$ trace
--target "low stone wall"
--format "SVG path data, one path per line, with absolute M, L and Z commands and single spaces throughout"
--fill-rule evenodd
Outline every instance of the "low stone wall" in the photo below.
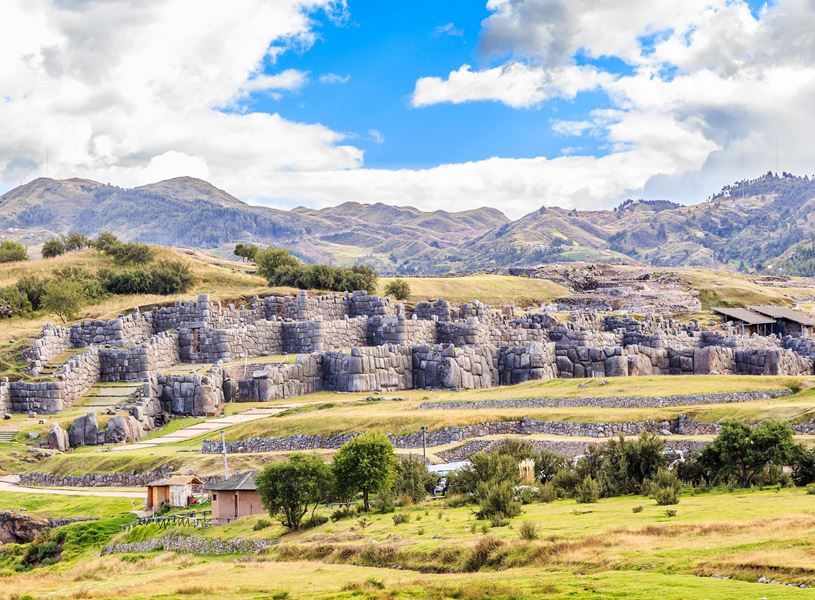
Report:
M 27 362 L 27 371 L 33 375 L 37 375 L 40 369 L 57 356 L 71 347 L 71 334 L 70 329 L 61 327 L 55 327 L 49 323 L 45 325 L 35 341 L 24 353 L 24 357 Z
M 747 402 L 777 398 L 792 395 L 792 390 L 772 390 L 757 392 L 737 392 L 687 395 L 634 397 L 622 396 L 600 397 L 525 399 L 505 400 L 457 401 L 423 402 L 418 406 L 419 410 L 463 410 L 517 408 L 552 408 L 575 407 L 616 408 L 647 408 Z
M 204 376 L 198 373 L 175 375 L 158 375 L 156 380 L 157 394 L 161 401 L 164 412 L 178 415 L 201 416 L 212 416 L 220 413 L 224 402 L 223 365 L 219 360 Z
M 20 474 L 20 484 L 25 485 L 43 487 L 137 487 L 144 486 L 151 482 L 165 477 L 171 474 L 173 470 L 170 466 L 143 472 L 130 471 L 126 472 L 88 473 L 80 475 L 62 475 L 49 473 L 33 472 Z
M 441 428 L 425 433 L 425 443 L 430 447 L 445 445 L 470 438 L 497 435 L 523 435 L 538 434 L 607 438 L 619 435 L 638 435 L 644 431 L 669 433 L 676 428 L 676 423 L 671 421 L 647 421 L 606 423 L 561 421 L 547 421 L 520 419 Z M 328 437 L 313 435 L 299 435 L 283 438 L 253 438 L 226 443 L 227 453 L 241 453 L 291 451 L 338 448 L 360 434 L 356 431 Z M 421 431 L 401 436 L 388 435 L 394 447 L 406 449 L 422 447 L 423 439 Z M 220 441 L 205 440 L 202 445 L 202 453 L 220 453 L 222 449 Z
M 258 552 L 266 549 L 279 543 L 279 540 L 248 539 L 228 539 L 206 538 L 192 536 L 170 535 L 171 536 L 152 538 L 139 542 L 111 544 L 102 548 L 101 555 L 106 555 L 124 553 L 143 553 L 157 550 L 210 555 L 219 555 Z
M 431 301 L 420 301 L 415 305 L 413 313 L 418 319 L 427 320 L 431 320 L 435 319 L 441 322 L 446 322 L 451 321 L 452 317 L 451 307 L 448 301 L 442 298 Z
M 388 345 L 364 348 L 354 347 L 349 354 L 338 352 L 323 354 L 322 361 L 323 389 L 348 392 L 383 390 L 404 390 L 413 388 L 412 349 L 408 346 Z

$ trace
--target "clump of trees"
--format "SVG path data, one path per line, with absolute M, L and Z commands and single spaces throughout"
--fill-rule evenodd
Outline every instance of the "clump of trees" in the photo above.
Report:
M 73 233 L 49 241 L 51 252 L 66 248 L 73 250 L 92 247 L 113 258 L 114 268 L 104 268 L 94 273 L 83 267 L 67 266 L 54 270 L 49 277 L 30 275 L 24 276 L 13 285 L 0 290 L 0 318 L 29 314 L 34 311 L 42 310 L 57 316 L 64 322 L 76 317 L 85 305 L 99 301 L 111 294 L 154 294 L 165 295 L 185 293 L 195 284 L 195 278 L 188 264 L 180 261 L 163 260 L 155 261 L 155 250 L 146 244 L 122 242 L 109 232 L 103 232 L 96 239 L 90 240 L 81 234 Z
M 237 256 L 248 262 L 254 262 L 260 249 L 257 245 L 251 244 L 237 243 L 233 252 Z
M 316 289 L 330 291 L 349 291 L 364 290 L 369 293 L 375 293 L 378 276 L 370 267 L 361 265 L 350 267 L 336 267 L 322 264 L 306 265 L 283 248 L 270 247 L 256 252 L 254 260 L 258 266 L 258 274 L 267 279 L 270 285 L 293 287 L 301 289 Z
M 28 260 L 27 250 L 25 246 L 18 242 L 10 240 L 5 240 L 0 243 L 0 263 L 23 261 Z
M 396 278 L 385 286 L 384 292 L 386 296 L 391 296 L 398 300 L 406 300 L 410 297 L 411 290 L 408 282 L 401 278 Z

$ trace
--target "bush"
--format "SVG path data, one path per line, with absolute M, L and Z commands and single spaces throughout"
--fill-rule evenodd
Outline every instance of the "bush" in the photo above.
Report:
M 392 296 L 398 300 L 407 300 L 410 295 L 411 291 L 409 284 L 404 279 L 398 278 L 386 284 L 384 291 L 386 296 Z
M 539 528 L 537 524 L 528 521 L 524 521 L 519 527 L 518 532 L 521 539 L 528 540 L 534 540 L 538 539 L 539 535 Z
M 154 265 L 127 267 L 117 271 L 101 270 L 99 276 L 102 284 L 108 292 L 119 295 L 134 294 L 155 294 L 164 295 L 184 293 L 190 289 L 194 283 L 195 279 L 188 265 L 179 261 L 160 261 Z
M 513 483 L 505 480 L 492 480 L 487 482 L 481 482 L 478 487 L 477 496 L 479 507 L 477 514 L 478 518 L 485 519 L 496 519 L 500 520 L 516 516 L 521 513 L 521 504 L 516 498 Z
M 91 273 L 83 267 L 66 266 L 53 271 L 53 279 L 60 284 L 67 282 L 72 282 L 78 285 L 82 292 L 86 301 L 94 301 L 102 299 L 108 295 L 99 277 Z
M 104 231 L 99 233 L 97 237 L 89 243 L 97 250 L 104 253 L 109 253 L 112 247 L 121 243 L 117 237 L 110 232 Z
M 17 286 L 12 286 L 0 290 L 0 317 L 7 318 L 26 314 L 30 313 L 33 307 L 27 295 L 22 292 Z
M 806 493 L 809 495 L 815 495 L 815 484 L 811 484 L 806 486 Z
M 596 480 L 589 476 L 586 476 L 576 488 L 576 497 L 578 503 L 595 503 L 598 501 L 600 494 L 600 487 Z
M 314 514 L 303 522 L 301 526 L 304 528 L 311 528 L 318 527 L 330 521 L 329 517 L 321 514 Z
M 429 472 L 424 461 L 418 455 L 409 455 L 398 460 L 396 466 L 396 477 L 393 491 L 399 496 L 407 496 L 414 502 L 422 501 L 437 484 L 440 476 Z
M 394 525 L 398 525 L 408 523 L 410 520 L 410 514 L 400 513 L 398 514 L 393 514 L 392 518 Z
M 632 511 L 634 513 L 641 513 L 643 510 L 643 506 L 639 505 L 634 507 L 633 506 Z
M 669 509 L 665 511 L 666 516 L 670 518 L 676 516 L 677 512 L 675 509 Z
M 267 279 L 270 285 L 296 287 L 302 289 L 321 289 L 331 291 L 347 291 L 364 290 L 370 293 L 375 293 L 378 275 L 368 266 L 356 266 L 349 268 L 343 268 L 324 265 L 306 266 L 284 249 L 271 247 L 258 252 L 255 258 L 258 268 L 258 274 Z
M 237 243 L 233 253 L 237 256 L 241 258 L 245 261 L 255 261 L 256 258 L 259 251 L 259 247 L 253 244 Z
M 538 486 L 520 485 L 515 488 L 515 496 L 523 505 L 530 504 L 539 500 L 541 496 L 541 488 Z
M 649 480 L 648 485 L 649 496 L 655 499 L 659 506 L 678 504 L 679 500 L 679 495 L 681 491 L 681 484 L 675 473 L 666 469 L 660 469 L 653 479 Z
M 272 522 L 266 519 L 260 519 L 255 523 L 253 527 L 253 531 L 259 531 L 267 528 L 271 526 Z
M 64 242 L 58 238 L 52 238 L 44 243 L 41 251 L 43 258 L 52 258 L 64 254 L 66 250 Z
M 555 474 L 551 481 L 552 487 L 556 490 L 560 492 L 565 496 L 574 496 L 580 483 L 580 479 L 579 476 L 575 470 L 571 468 L 563 468 Z
M 27 250 L 25 246 L 21 243 L 9 240 L 0 242 L 0 263 L 23 261 L 28 260 Z
M 501 548 L 503 544 L 500 541 L 488 536 L 479 539 L 464 564 L 463 569 L 466 572 L 475 572 L 488 565 L 493 554 L 497 550 Z
M 104 252 L 112 257 L 116 263 L 121 265 L 130 264 L 146 264 L 153 260 L 155 252 L 151 247 L 143 243 L 129 242 L 119 242 L 110 245 L 105 248 Z
M 154 283 L 152 293 L 166 295 L 183 293 L 189 290 L 195 284 L 195 279 L 189 266 L 185 263 L 178 261 L 160 261 L 151 268 Z
M 32 309 L 37 310 L 41 307 L 42 299 L 45 293 L 46 285 L 47 281 L 35 275 L 25 275 L 16 282 L 15 287 L 27 297 Z
M 72 251 L 79 250 L 91 245 L 91 240 L 85 235 L 75 231 L 73 231 L 62 237 L 62 239 L 65 251 Z

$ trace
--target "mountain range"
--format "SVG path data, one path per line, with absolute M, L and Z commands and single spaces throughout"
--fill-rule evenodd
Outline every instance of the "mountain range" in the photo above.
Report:
M 202 180 L 182 177 L 128 189 L 84 179 L 37 179 L 0 195 L 0 233 L 35 245 L 54 235 L 74 230 L 91 235 L 107 229 L 123 239 L 208 250 L 227 255 L 238 241 L 283 246 L 306 261 L 339 264 L 367 263 L 384 274 L 434 274 L 525 266 L 548 262 L 578 261 L 680 266 L 747 268 L 778 273 L 815 275 L 815 178 L 770 174 L 729 185 L 700 203 L 686 206 L 663 200 L 627 200 L 613 210 L 581 211 L 547 206 L 513 221 L 492 207 L 459 212 L 438 211 L 426 212 L 410 207 L 348 202 L 330 208 L 282 210 L 248 204 Z

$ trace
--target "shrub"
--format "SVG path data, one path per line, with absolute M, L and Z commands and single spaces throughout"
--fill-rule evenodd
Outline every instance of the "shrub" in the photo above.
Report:
M 195 284 L 195 279 L 190 268 L 187 264 L 180 261 L 160 261 L 152 267 L 153 286 L 152 293 L 166 295 L 183 293 L 189 290 Z
M 639 505 L 634 507 L 633 506 L 632 511 L 634 513 L 641 513 L 643 510 L 643 506 Z
M 806 486 L 806 493 L 809 495 L 815 495 L 815 484 L 811 484 Z
M 484 536 L 478 540 L 464 564 L 463 569 L 466 572 L 474 572 L 478 571 L 483 567 L 488 565 L 491 557 L 495 551 L 501 548 L 503 544 L 498 540 L 488 536 Z
M 405 513 L 400 513 L 398 514 L 393 514 L 392 518 L 394 525 L 398 525 L 408 523 L 410 520 L 410 515 Z
M 99 276 L 102 284 L 108 292 L 121 295 L 130 294 L 155 294 L 164 295 L 184 293 L 194 284 L 195 279 L 188 265 L 179 261 L 161 261 L 152 265 L 128 267 L 115 271 L 105 269 L 100 271 Z
M 245 261 L 254 261 L 256 258 L 259 251 L 259 247 L 253 244 L 237 243 L 233 253 L 237 256 L 241 258 Z
M 64 242 L 58 238 L 52 238 L 44 243 L 41 251 L 43 258 L 52 258 L 64 254 L 66 250 Z
M 5 318 L 22 315 L 30 313 L 33 307 L 27 295 L 22 292 L 17 286 L 12 286 L 0 290 L 0 316 Z
M 580 481 L 579 476 L 575 470 L 571 468 L 563 468 L 557 472 L 551 480 L 552 487 L 556 490 L 560 492 L 565 496 L 574 496 Z
M 110 245 L 105 248 L 104 252 L 112 257 L 116 263 L 121 265 L 128 264 L 145 264 L 150 262 L 155 256 L 155 251 L 149 246 L 143 243 L 129 242 L 120 242 Z
M 600 487 L 596 480 L 589 476 L 586 476 L 575 490 L 578 503 L 595 503 L 598 501 L 600 494 Z
M 374 501 L 374 507 L 376 511 L 382 514 L 386 514 L 394 512 L 396 508 L 396 498 L 392 489 L 385 489 L 379 493 Z
M 666 469 L 660 469 L 652 479 L 648 483 L 648 490 L 649 496 L 655 499 L 659 506 L 678 504 L 679 500 L 679 495 L 681 491 L 681 484 L 675 473 Z
M 97 250 L 104 253 L 109 253 L 112 247 L 121 243 L 115 235 L 108 231 L 104 231 L 99 233 L 95 239 L 90 242 L 90 245 L 94 247 Z
M 541 488 L 537 486 L 521 485 L 515 487 L 515 496 L 523 505 L 530 504 L 539 500 L 541 496 Z
M 65 251 L 73 251 L 83 249 L 91 244 L 91 240 L 86 236 L 76 231 L 72 231 L 62 238 Z
M 259 531 L 269 527 L 272 525 L 272 522 L 266 519 L 260 519 L 255 523 L 253 527 L 253 531 Z
M 675 509 L 669 509 L 665 511 L 666 516 L 670 518 L 676 516 L 677 512 Z
M 409 455 L 396 461 L 396 476 L 394 486 L 394 491 L 397 495 L 409 497 L 414 503 L 423 500 L 426 496 L 437 484 L 440 476 L 429 472 L 424 461 L 416 455 Z
M 95 301 L 104 298 L 107 294 L 101 281 L 98 277 L 82 267 L 68 266 L 53 270 L 53 279 L 61 284 L 64 282 L 73 282 L 79 285 L 85 297 L 86 301 Z
M 15 287 L 27 297 L 32 309 L 37 310 L 41 307 L 42 299 L 45 293 L 46 285 L 46 280 L 35 275 L 25 275 L 16 282 Z
M 329 517 L 321 514 L 314 514 L 303 522 L 301 526 L 304 528 L 311 528 L 318 527 L 330 521 Z
M 477 513 L 478 518 L 494 519 L 500 520 L 517 516 L 521 511 L 521 504 L 516 498 L 513 484 L 509 481 L 497 479 L 479 483 L 477 494 L 479 509 Z
M 553 501 L 558 498 L 558 492 L 554 485 L 550 482 L 547 482 L 540 487 L 540 494 L 539 501 L 543 503 L 548 503 Z
M 28 260 L 27 250 L 25 246 L 18 242 L 10 240 L 6 240 L 1 242 L 0 243 L 0 263 L 23 261 Z
M 385 295 L 393 297 L 398 300 L 407 300 L 411 292 L 408 282 L 401 278 L 397 278 L 386 285 L 384 291 Z
M 539 528 L 537 524 L 529 521 L 524 521 L 519 527 L 518 532 L 521 539 L 528 540 L 534 540 L 538 539 L 539 535 Z

